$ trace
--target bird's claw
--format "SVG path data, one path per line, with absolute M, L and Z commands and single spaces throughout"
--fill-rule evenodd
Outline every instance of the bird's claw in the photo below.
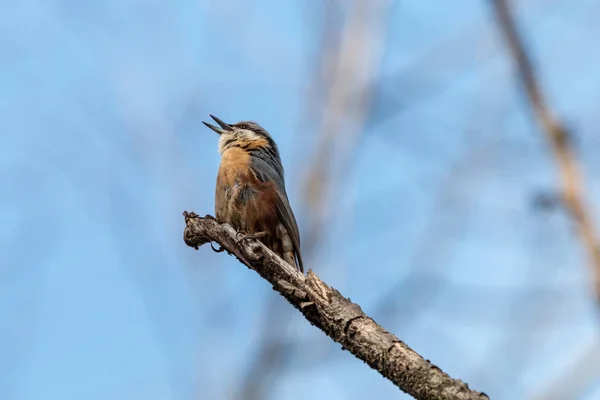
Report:
M 210 245 L 213 251 L 219 253 L 224 251 L 225 249 L 224 247 L 219 245 L 220 247 L 218 249 L 213 246 L 213 243 L 210 244 Z

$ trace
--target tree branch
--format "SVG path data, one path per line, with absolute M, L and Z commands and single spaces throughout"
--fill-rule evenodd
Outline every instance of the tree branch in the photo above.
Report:
M 582 243 L 588 254 L 592 274 L 593 286 L 597 301 L 600 301 L 600 243 L 589 211 L 584 199 L 583 178 L 571 142 L 571 134 L 555 117 L 546 102 L 540 85 L 537 80 L 534 68 L 518 30 L 509 5 L 506 0 L 488 0 L 491 4 L 502 33 L 516 65 L 522 86 L 539 124 L 545 133 L 561 175 L 562 191 L 562 198 L 565 205 L 576 225 Z
M 487 395 L 471 390 L 465 382 L 453 379 L 436 366 L 423 358 L 392 334 L 386 331 L 363 312 L 359 306 L 343 296 L 336 290 L 325 283 L 310 269 L 305 276 L 289 265 L 258 241 L 235 231 L 229 224 L 220 224 L 211 216 L 200 217 L 196 214 L 184 212 L 186 227 L 184 231 L 184 241 L 188 246 L 196 248 L 210 242 L 215 242 L 267 281 L 292 305 L 301 312 L 310 323 L 320 329 L 331 338 L 404 391 L 419 400 L 489 400 Z

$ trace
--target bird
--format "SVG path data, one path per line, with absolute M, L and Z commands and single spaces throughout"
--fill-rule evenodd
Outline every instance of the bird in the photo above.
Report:
M 243 121 L 232 124 L 226 123 L 213 115 L 209 114 L 219 127 L 203 121 L 203 124 L 219 135 L 218 149 L 221 159 L 217 175 L 215 194 L 215 212 L 217 221 L 229 223 L 237 230 L 257 239 L 293 267 L 304 273 L 304 269 L 300 247 L 300 235 L 296 219 L 289 202 L 285 187 L 284 170 L 277 144 L 268 132 L 255 121 Z

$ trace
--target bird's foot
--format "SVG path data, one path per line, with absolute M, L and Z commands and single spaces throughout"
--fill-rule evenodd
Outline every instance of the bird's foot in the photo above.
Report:
M 250 233 L 242 232 L 238 232 L 236 236 L 236 240 L 238 245 L 239 245 L 248 240 L 256 240 L 261 238 L 267 235 L 269 233 L 267 232 L 262 231 L 260 232 Z
M 264 231 L 259 232 L 249 233 L 242 231 L 238 231 L 236 234 L 236 239 L 237 241 L 246 240 L 259 239 L 267 235 L 269 233 Z
M 266 236 L 268 233 L 269 232 L 262 231 L 261 232 L 257 232 L 250 234 L 245 234 L 244 238 L 247 239 L 259 239 Z

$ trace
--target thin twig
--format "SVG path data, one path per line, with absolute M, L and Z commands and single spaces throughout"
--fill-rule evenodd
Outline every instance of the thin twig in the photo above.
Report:
M 305 276 L 272 252 L 256 239 L 249 238 L 236 231 L 228 224 L 220 224 L 212 217 L 208 215 L 203 218 L 193 213 L 184 212 L 186 227 L 184 231 L 184 241 L 188 246 L 196 248 L 210 242 L 216 242 L 231 254 L 270 283 L 288 302 L 301 312 L 307 320 L 358 358 L 362 360 L 405 392 L 420 400 L 476 400 L 490 399 L 487 395 L 471 390 L 465 382 L 451 378 L 439 368 L 423 358 L 395 336 L 385 330 L 363 312 L 359 305 L 342 296 L 339 292 L 325 283 L 311 269 Z
M 585 203 L 581 172 L 570 140 L 571 136 L 566 127 L 555 117 L 547 104 L 537 79 L 534 68 L 518 30 L 509 6 L 506 0 L 489 0 L 494 11 L 500 27 L 517 67 L 520 80 L 528 100 L 541 127 L 545 133 L 552 150 L 561 175 L 562 197 L 564 203 L 576 225 L 578 233 L 588 254 L 592 271 L 593 287 L 597 301 L 600 301 L 600 245 L 590 213 Z

